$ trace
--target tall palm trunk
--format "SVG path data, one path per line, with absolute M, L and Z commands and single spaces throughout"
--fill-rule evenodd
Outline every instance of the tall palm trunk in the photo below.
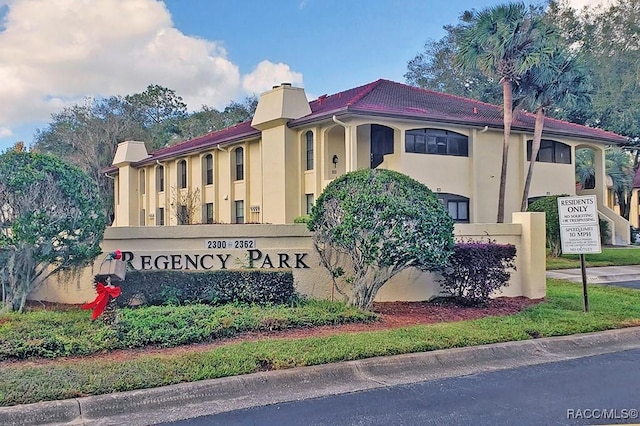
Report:
M 497 223 L 504 223 L 506 184 L 507 176 L 508 154 L 511 128 L 512 118 L 512 83 L 510 79 L 504 78 L 502 82 L 503 92 L 503 111 L 504 135 L 501 170 L 498 206 Z
M 531 155 L 527 174 L 522 195 L 521 211 L 526 211 L 528 204 L 528 199 L 531 181 L 532 179 L 534 167 L 541 144 L 541 140 L 544 123 L 544 119 L 545 115 L 543 106 L 539 106 L 536 111 L 536 115 L 532 145 Z

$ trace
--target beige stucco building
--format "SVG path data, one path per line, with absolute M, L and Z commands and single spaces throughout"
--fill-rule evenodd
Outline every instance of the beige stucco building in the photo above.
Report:
M 108 174 L 115 179 L 115 227 L 162 226 L 186 223 L 292 223 L 297 216 L 305 215 L 328 182 L 346 172 L 362 168 L 388 168 L 404 173 L 424 183 L 439 196 L 455 220 L 462 223 L 496 223 L 503 135 L 501 107 L 459 97 L 421 89 L 385 80 L 378 81 L 308 102 L 303 89 L 283 84 L 261 95 L 253 120 L 147 154 L 143 142 L 131 141 L 121 143 Z M 606 146 L 623 143 L 626 139 L 614 133 L 547 118 L 529 196 L 534 198 L 552 194 L 596 195 L 601 218 L 608 221 L 613 232 L 610 243 L 629 244 L 629 223 L 606 206 L 606 189 L 604 151 Z M 514 116 L 509 155 L 505 216 L 508 220 L 520 207 L 520 201 L 529 162 L 534 116 L 523 111 Z M 594 189 L 575 191 L 575 150 L 587 147 L 595 151 L 596 184 Z

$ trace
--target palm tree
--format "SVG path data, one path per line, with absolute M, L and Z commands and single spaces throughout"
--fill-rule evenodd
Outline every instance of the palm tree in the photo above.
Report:
M 575 168 L 576 182 L 584 189 L 591 189 L 595 188 L 595 153 L 593 149 L 586 148 L 576 149 L 575 160 Z
M 607 175 L 611 178 L 612 184 L 612 191 L 615 195 L 618 201 L 620 208 L 620 215 L 629 220 L 630 208 L 631 196 L 633 188 L 633 182 L 635 174 L 633 167 L 632 157 L 630 153 L 619 148 L 608 148 L 605 153 L 605 167 Z
M 588 98 L 587 89 L 587 75 L 584 69 L 575 56 L 569 55 L 558 48 L 548 63 L 542 63 L 532 68 L 524 77 L 521 85 L 523 91 L 529 95 L 529 103 L 536 112 L 535 122 L 530 161 L 522 195 L 521 210 L 526 212 L 531 181 L 537 156 L 540 148 L 546 110 L 553 105 L 561 103 L 566 106 L 574 106 Z
M 605 171 L 607 176 L 611 179 L 612 187 L 611 189 L 616 196 L 620 207 L 620 215 L 628 219 L 630 208 L 630 200 L 633 187 L 633 180 L 635 175 L 632 156 L 630 153 L 619 148 L 610 148 L 605 151 Z M 595 151 L 591 149 L 585 148 L 576 150 L 576 167 L 575 171 L 576 177 L 576 182 L 580 184 L 584 189 L 593 189 L 595 185 Z
M 504 135 L 497 220 L 498 224 L 504 222 L 505 196 L 509 142 L 513 112 L 513 85 L 518 83 L 524 74 L 534 66 L 546 62 L 553 50 L 544 42 L 549 28 L 543 24 L 542 15 L 538 9 L 526 7 L 523 2 L 494 6 L 474 13 L 469 25 L 463 29 L 460 36 L 456 61 L 463 69 L 479 69 L 487 78 L 498 80 L 502 86 Z

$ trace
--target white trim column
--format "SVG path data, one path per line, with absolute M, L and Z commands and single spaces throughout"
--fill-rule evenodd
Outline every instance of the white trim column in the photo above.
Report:
M 357 154 L 357 126 L 353 125 L 349 125 L 349 126 L 345 128 L 345 157 L 346 155 L 345 164 L 345 172 L 349 172 L 357 170 L 358 159 Z

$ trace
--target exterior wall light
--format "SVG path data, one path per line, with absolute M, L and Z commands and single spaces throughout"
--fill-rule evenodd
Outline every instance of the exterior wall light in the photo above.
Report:
M 339 160 L 337 155 L 333 155 L 332 160 L 332 162 L 335 169 L 337 165 Z

